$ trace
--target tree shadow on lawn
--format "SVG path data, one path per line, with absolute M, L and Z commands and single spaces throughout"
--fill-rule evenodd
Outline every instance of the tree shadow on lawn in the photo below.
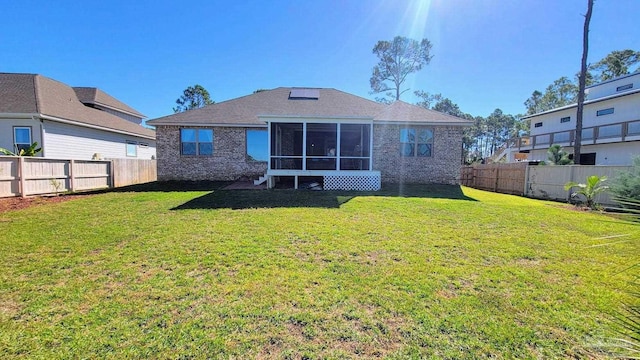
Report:
M 417 198 L 436 198 L 458 200 L 476 201 L 475 199 L 465 196 L 460 186 L 448 185 L 385 184 L 381 190 L 376 192 L 346 191 L 321 191 L 282 189 L 262 190 L 221 190 L 221 186 L 207 194 L 191 200 L 179 206 L 173 208 L 170 210 L 204 209 L 232 209 L 237 210 L 241 209 L 262 208 L 304 207 L 313 208 L 338 208 L 343 204 L 358 196 L 412 197 Z

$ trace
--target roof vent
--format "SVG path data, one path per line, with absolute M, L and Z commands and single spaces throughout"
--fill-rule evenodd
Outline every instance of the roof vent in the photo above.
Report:
M 319 89 L 301 88 L 295 88 L 290 91 L 289 99 L 292 100 L 318 100 L 319 98 Z

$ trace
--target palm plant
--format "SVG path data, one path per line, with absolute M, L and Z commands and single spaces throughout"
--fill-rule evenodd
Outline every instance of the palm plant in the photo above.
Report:
M 607 180 L 606 176 L 601 177 L 596 175 L 588 176 L 585 183 L 577 183 L 572 181 L 568 182 L 564 185 L 564 189 L 568 191 L 569 190 L 574 187 L 580 188 L 575 192 L 571 194 L 572 197 L 576 194 L 584 196 L 586 201 L 586 206 L 592 209 L 596 208 L 598 204 L 595 200 L 595 197 L 599 194 L 605 192 L 609 190 L 609 186 L 603 185 L 603 182 Z
M 548 149 L 547 154 L 549 162 L 554 165 L 568 165 L 573 164 L 573 161 L 569 158 L 569 154 L 558 144 L 554 144 Z
M 29 146 L 29 147 L 25 149 L 21 149 L 16 153 L 14 153 L 6 149 L 2 148 L 0 148 L 0 154 L 8 155 L 9 156 L 34 156 L 38 153 L 42 151 L 42 149 L 38 148 L 38 144 L 39 143 L 35 142 L 34 143 Z
M 625 357 L 632 359 L 640 359 L 640 305 L 638 305 L 638 301 L 640 298 L 640 292 L 636 292 L 631 294 L 636 300 L 636 304 L 624 304 L 623 309 L 617 316 L 617 321 L 621 328 L 621 334 L 627 338 L 623 339 L 619 339 L 620 341 L 619 345 L 621 349 L 625 354 Z
M 636 281 L 631 284 L 636 289 L 630 293 L 633 299 L 632 302 L 623 303 L 621 311 L 617 312 L 614 318 L 618 326 L 618 331 L 624 337 L 618 340 L 618 346 L 625 358 L 636 359 L 640 359 L 640 283 L 636 277 Z M 640 226 L 640 199 L 625 197 L 617 197 L 615 201 L 623 207 L 616 210 L 618 210 L 629 216 L 630 220 L 635 222 Z M 638 264 L 634 264 L 628 269 L 637 268 Z

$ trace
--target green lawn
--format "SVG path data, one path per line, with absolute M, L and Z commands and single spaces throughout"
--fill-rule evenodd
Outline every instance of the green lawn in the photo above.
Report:
M 0 214 L 0 358 L 170 358 L 451 358 L 607 358 L 596 345 L 613 336 L 608 317 L 626 298 L 633 271 L 622 271 L 639 260 L 640 228 L 597 213 L 576 211 L 566 205 L 456 187 L 436 186 L 410 186 L 366 194 L 283 190 L 263 191 L 226 191 L 203 187 L 189 192 L 180 184 L 167 188 L 156 185 L 137 188 L 138 192 L 112 192 Z

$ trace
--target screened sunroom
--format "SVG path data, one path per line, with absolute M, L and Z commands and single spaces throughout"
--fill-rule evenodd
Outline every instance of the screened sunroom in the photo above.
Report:
M 339 121 L 323 119 L 280 119 L 268 119 L 269 139 L 269 158 L 267 175 L 269 187 L 273 187 L 276 181 L 283 179 L 293 180 L 294 187 L 298 189 L 301 179 L 314 179 L 321 182 L 324 189 L 357 190 L 378 190 L 380 186 L 380 172 L 372 170 L 372 149 L 373 125 L 371 120 L 357 120 Z

